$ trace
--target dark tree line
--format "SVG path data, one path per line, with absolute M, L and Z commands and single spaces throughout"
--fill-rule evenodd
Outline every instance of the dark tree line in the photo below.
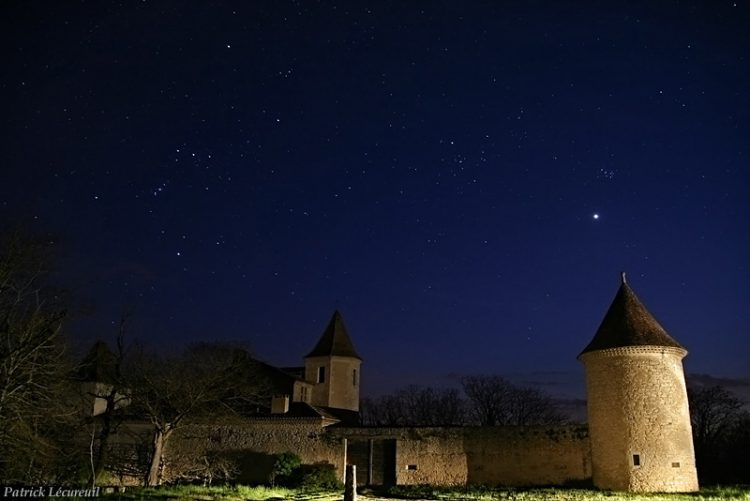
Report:
M 564 415 L 560 412 L 552 398 L 543 392 L 534 388 L 515 385 L 499 376 L 472 376 L 463 378 L 462 385 L 470 403 L 470 407 L 477 423 L 483 425 L 503 425 L 503 426 L 560 424 L 566 420 Z
M 516 425 L 540 425 L 559 424 L 565 422 L 565 417 L 556 407 L 552 398 L 537 389 L 516 385 L 499 376 L 470 376 L 462 379 L 462 389 L 409 386 L 394 393 L 374 399 L 363 399 L 361 407 L 361 422 L 366 425 L 379 426 L 438 426 L 493 425 L 511 426 Z
M 467 404 L 458 390 L 429 388 L 412 385 L 390 394 L 374 399 L 366 398 L 362 399 L 360 407 L 360 420 L 364 425 L 397 426 L 422 425 L 427 426 L 456 426 L 466 424 Z
M 750 412 L 745 409 L 742 401 L 722 386 L 688 388 L 688 392 L 697 469 L 701 484 L 723 484 L 750 483 Z

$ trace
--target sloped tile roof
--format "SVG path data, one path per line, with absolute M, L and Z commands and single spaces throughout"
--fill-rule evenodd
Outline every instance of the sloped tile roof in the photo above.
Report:
M 676 340 L 672 338 L 651 314 L 628 285 L 623 272 L 621 285 L 592 341 L 582 350 L 581 355 L 592 351 L 631 346 L 659 346 L 672 347 L 684 349 Z

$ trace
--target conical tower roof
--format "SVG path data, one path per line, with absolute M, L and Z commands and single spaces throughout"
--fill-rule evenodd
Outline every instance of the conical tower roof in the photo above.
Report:
M 344 323 L 341 313 L 337 309 L 334 313 L 328 325 L 324 331 L 315 347 L 305 358 L 327 356 L 338 356 L 355 358 L 362 360 L 355 350 Z
M 582 355 L 592 351 L 631 346 L 663 346 L 684 349 L 678 342 L 671 337 L 646 308 L 626 282 L 624 273 L 622 273 L 622 283 L 615 297 L 593 339 L 580 354 Z

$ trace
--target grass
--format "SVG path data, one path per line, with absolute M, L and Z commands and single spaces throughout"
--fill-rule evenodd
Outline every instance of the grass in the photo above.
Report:
M 635 494 L 568 488 L 550 488 L 526 489 L 475 487 L 457 488 L 445 488 L 429 486 L 399 486 L 379 491 L 363 490 L 360 496 L 362 501 L 375 498 L 453 501 L 461 500 L 482 501 L 500 500 L 511 501 L 565 501 L 569 500 L 596 501 L 624 499 L 632 501 L 693 501 L 750 500 L 750 486 L 742 487 L 718 487 L 702 489 L 700 492 L 687 494 Z M 156 488 L 132 488 L 120 494 L 112 494 L 105 496 L 110 499 L 133 500 L 143 500 L 238 501 L 254 500 L 331 501 L 339 501 L 343 499 L 342 491 L 309 491 L 276 487 L 218 486 L 212 487 L 190 486 L 175 486 Z
M 341 492 L 315 491 L 277 487 L 258 486 L 254 487 L 244 486 L 217 486 L 207 487 L 187 485 L 183 486 L 168 486 L 156 488 L 131 488 L 122 493 L 117 493 L 106 495 L 108 499 L 133 500 L 215 501 L 276 500 L 313 501 L 339 501 L 343 498 Z
M 698 493 L 678 494 L 659 493 L 651 494 L 638 494 L 571 488 L 547 488 L 527 489 L 474 487 L 458 488 L 444 488 L 428 486 L 397 486 L 377 495 L 381 497 L 404 499 L 435 500 L 468 500 L 485 501 L 496 500 L 519 501 L 561 501 L 570 500 L 593 501 L 624 499 L 635 501 L 716 501 L 729 499 L 734 500 L 750 500 L 750 487 L 719 487 L 702 489 Z

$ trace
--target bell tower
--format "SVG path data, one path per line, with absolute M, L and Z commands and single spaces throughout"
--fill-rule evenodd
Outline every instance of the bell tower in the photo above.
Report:
M 360 369 L 362 360 L 355 350 L 344 323 L 343 318 L 339 311 L 335 311 L 322 335 L 312 351 L 305 356 L 305 379 L 313 383 L 311 398 L 311 405 L 349 410 L 358 412 L 359 408 L 360 384 Z
M 641 492 L 685 492 L 698 490 L 690 417 L 682 361 L 688 351 L 671 337 L 644 306 L 627 283 L 623 272 L 620 287 L 595 336 L 578 357 L 585 367 L 588 401 L 587 406 L 592 458 L 593 483 L 601 489 Z

